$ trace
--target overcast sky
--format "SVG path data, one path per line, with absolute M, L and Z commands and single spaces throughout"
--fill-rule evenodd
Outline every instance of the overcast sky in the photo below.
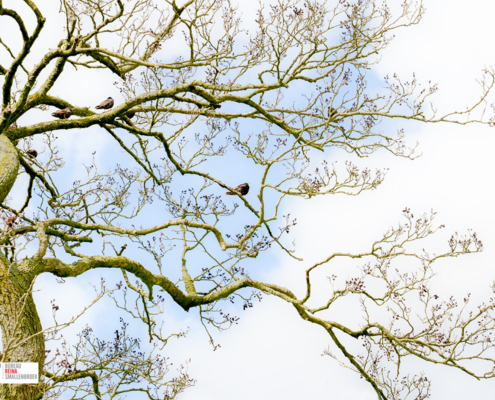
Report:
M 495 143 L 495 130 L 483 126 L 429 125 L 412 124 L 406 128 L 407 141 L 419 143 L 422 156 L 414 161 L 395 158 L 384 152 L 380 152 L 365 160 L 356 160 L 347 154 L 333 154 L 329 162 L 351 160 L 362 166 L 391 169 L 380 189 L 356 197 L 336 196 L 286 204 L 282 214 L 289 212 L 299 220 L 296 232 L 298 254 L 306 260 L 302 263 L 288 262 L 286 258 L 269 258 L 269 262 L 257 267 L 257 279 L 284 285 L 297 292 L 301 287 L 303 272 L 312 261 L 318 261 L 332 251 L 365 251 L 390 226 L 401 220 L 401 210 L 407 206 L 418 214 L 433 209 L 438 212 L 437 221 L 448 226 L 433 245 L 440 250 L 447 250 L 447 238 L 452 233 L 474 229 L 486 245 L 483 254 L 469 255 L 437 264 L 440 279 L 435 280 L 439 293 L 453 293 L 460 296 L 470 293 L 479 298 L 490 295 L 489 286 L 495 277 L 495 234 L 493 229 L 495 218 L 491 212 L 494 201 L 492 178 L 495 162 L 492 154 Z M 198 324 L 197 312 L 184 313 L 170 301 L 166 304 L 167 325 L 171 330 L 191 327 L 190 335 L 167 347 L 167 353 L 176 363 L 191 358 L 190 375 L 199 381 L 179 398 L 186 400 L 206 399 L 319 399 L 345 400 L 377 398 L 366 383 L 355 374 L 342 368 L 333 360 L 321 354 L 330 342 L 328 335 L 319 326 L 312 326 L 300 318 L 292 307 L 281 301 L 264 296 L 263 301 L 248 311 L 239 311 L 240 323 L 228 331 L 215 336 L 222 348 L 214 352 L 208 342 L 208 337 Z M 426 0 L 427 13 L 420 25 L 396 32 L 396 38 L 382 56 L 382 61 L 374 70 L 379 77 L 396 72 L 407 79 L 414 73 L 420 82 L 437 82 L 440 90 L 433 99 L 440 110 L 461 109 L 475 100 L 481 91 L 475 80 L 480 78 L 484 66 L 495 65 L 495 53 L 493 49 L 495 3 L 489 0 Z M 495 381 L 479 382 L 450 368 L 432 368 L 416 362 L 412 367 L 417 371 L 425 370 L 434 378 L 432 399 L 494 398 Z M 93 136 L 99 133 L 93 131 L 76 133 L 68 139 L 61 139 L 61 149 L 82 163 L 90 152 Z M 76 283 L 57 286 L 57 298 L 83 298 L 90 293 L 87 282 L 103 273 L 99 271 Z M 108 309 L 100 308 L 88 313 L 90 320 L 96 323 L 107 318 Z M 91 90 L 80 90 L 79 104 L 93 101 L 94 95 Z M 37 294 L 40 303 L 46 304 L 54 296 L 45 290 Z M 53 280 L 48 277 L 38 280 L 38 288 L 47 288 Z M 104 149 L 109 138 L 98 135 L 98 147 Z M 78 135 L 87 135 L 85 140 L 78 140 Z M 95 86 L 104 84 L 103 80 L 94 82 Z

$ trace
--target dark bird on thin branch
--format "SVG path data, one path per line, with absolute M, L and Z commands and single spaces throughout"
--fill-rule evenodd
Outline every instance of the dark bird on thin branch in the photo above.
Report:
M 62 109 L 52 113 L 52 116 L 61 119 L 67 119 L 71 117 L 73 109 L 74 108 L 69 108 Z
M 244 196 L 244 195 L 248 194 L 250 187 L 249 188 L 249 183 L 243 183 L 234 188 L 234 190 L 236 193 L 230 191 L 225 193 L 228 195 L 232 195 L 239 194 Z
M 329 107 L 328 110 L 328 117 L 333 119 L 337 113 L 337 110 L 332 107 Z
M 8 127 L 7 130 L 8 131 L 13 130 L 18 128 L 18 127 L 17 123 L 14 123 Z
M 31 149 L 27 151 L 26 152 L 26 153 L 28 156 L 32 158 L 36 158 L 38 154 L 36 150 L 35 149 Z
M 110 96 L 109 98 L 105 100 L 97 106 L 94 108 L 99 109 L 111 109 L 114 105 L 114 101 Z

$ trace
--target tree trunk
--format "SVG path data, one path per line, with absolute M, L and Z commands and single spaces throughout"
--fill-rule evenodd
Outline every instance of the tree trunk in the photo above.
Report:
M 38 333 L 43 329 L 31 294 L 30 280 L 25 277 L 30 275 L 18 270 L 17 265 L 12 264 L 9 272 L 9 263 L 3 257 L 0 261 L 0 323 L 2 339 L 3 362 L 37 362 L 39 366 L 39 374 L 40 378 L 44 361 L 45 347 L 43 335 Z M 38 385 L 26 385 L 13 384 L 9 385 L 0 385 L 0 400 L 34 400 L 39 392 Z
M 9 193 L 18 175 L 19 163 L 18 153 L 15 147 L 5 135 L 0 135 L 0 203 L 1 205 Z
M 31 292 L 32 274 L 15 264 L 11 264 L 4 256 L 0 254 L 0 325 L 2 337 L 2 362 L 37 362 L 39 366 L 39 377 L 43 368 L 45 351 L 44 339 L 42 334 L 30 337 L 42 331 L 41 325 Z M 4 135 L 0 135 L 0 203 L 2 203 L 8 195 L 17 177 L 19 166 L 18 152 L 14 145 Z M 39 385 L 4 384 L 0 386 L 0 400 L 32 400 L 36 398 L 39 392 Z

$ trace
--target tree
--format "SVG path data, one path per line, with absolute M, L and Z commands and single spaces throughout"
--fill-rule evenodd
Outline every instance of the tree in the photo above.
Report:
M 298 255 L 290 245 L 290 232 L 297 220 L 279 212 L 285 199 L 297 196 L 305 199 L 339 193 L 354 195 L 379 187 L 387 171 L 361 170 L 349 162 L 343 169 L 328 164 L 323 157 L 338 148 L 365 157 L 383 149 L 398 156 L 414 158 L 414 149 L 404 144 L 402 131 L 395 136 L 376 130 L 383 120 L 394 119 L 465 124 L 484 121 L 471 115 L 477 111 L 484 112 L 486 98 L 494 83 L 494 72 L 485 69 L 480 100 L 465 111 L 439 116 L 427 109 L 427 100 L 437 90 L 434 84 L 422 89 L 416 79 L 405 82 L 397 76 L 385 78 L 386 91 L 369 90 L 366 75 L 397 29 L 420 23 L 424 8 L 405 1 L 398 15 L 372 1 L 340 2 L 332 6 L 316 1 L 261 2 L 254 21 L 242 21 L 230 1 L 189 0 L 181 4 L 167 0 L 165 5 L 148 0 L 62 0 L 59 8 L 66 21 L 64 37 L 38 60 L 31 60 L 47 20 L 33 0 L 24 0 L 29 9 L 18 11 L 0 5 L 2 20 L 14 20 L 23 44 L 17 48 L 9 45 L 10 35 L 1 42 L 11 61 L 2 58 L 1 175 L 0 198 L 3 207 L 1 309 L 2 361 L 38 361 L 43 379 L 39 386 L 2 386 L 3 399 L 57 398 L 65 390 L 111 399 L 132 391 L 146 398 L 173 398 L 193 383 L 184 366 L 173 380 L 164 381 L 170 366 L 157 352 L 170 338 L 160 328 L 162 291 L 186 311 L 197 308 L 206 328 L 227 329 L 236 319 L 220 309 L 223 300 L 241 298 L 247 308 L 262 294 L 277 296 L 293 306 L 303 319 L 325 328 L 336 347 L 326 352 L 365 377 L 381 399 L 426 398 L 430 381 L 419 375 L 396 378 L 403 357 L 409 356 L 454 367 L 480 378 L 492 377 L 492 303 L 480 306 L 472 315 L 466 307 L 456 313 L 457 302 L 438 299 L 429 284 L 435 260 L 483 250 L 482 244 L 473 231 L 464 236 L 453 235 L 446 252 L 416 252 L 414 245 L 435 233 L 434 214 L 417 217 L 408 209 L 403 210 L 405 222 L 390 230 L 366 252 L 356 254 L 336 253 L 306 269 L 306 293 L 297 296 L 290 289 L 253 279 L 264 252 L 277 247 L 296 260 Z M 62 278 L 77 277 L 93 269 L 115 270 L 123 276 L 112 289 L 103 280 L 90 306 L 109 294 L 118 306 L 148 327 L 148 339 L 155 346 L 149 354 L 138 350 L 142 339 L 131 338 L 125 321 L 110 344 L 95 337 L 90 328 L 83 330 L 75 347 L 65 344 L 53 355 L 45 353 L 45 343 L 78 318 L 43 329 L 32 296 L 34 281 L 43 273 Z M 96 160 L 86 168 L 87 177 L 67 185 L 63 157 L 56 148 L 57 136 L 94 127 L 115 141 L 116 166 L 104 174 Z M 59 82 L 84 78 L 93 69 L 114 79 L 124 99 L 100 113 L 78 102 L 77 93 L 67 99 L 52 95 Z M 327 303 L 312 306 L 312 272 L 340 257 L 366 260 L 359 275 L 342 282 L 330 276 L 334 288 Z M 326 310 L 354 304 L 362 309 L 367 322 L 356 329 L 328 318 Z M 224 194 L 243 182 L 251 182 L 248 194 L 237 192 L 235 203 L 229 207 Z M 359 337 L 366 351 L 360 356 L 345 340 Z M 39 136 L 43 136 L 46 152 L 38 155 L 30 152 Z M 465 364 L 473 359 L 489 364 L 480 374 Z M 26 197 L 8 199 L 15 187 L 26 187 Z M 56 120 L 49 116 L 48 108 L 69 109 Z M 109 97 L 94 85 L 95 105 Z M 239 175 L 238 165 L 249 165 L 249 177 Z M 418 265 L 395 265 L 402 258 L 414 260 Z M 30 120 L 37 110 L 43 111 L 40 123 Z M 32 27 L 26 22 L 30 11 L 37 19 Z M 51 305 L 56 317 L 58 304 Z

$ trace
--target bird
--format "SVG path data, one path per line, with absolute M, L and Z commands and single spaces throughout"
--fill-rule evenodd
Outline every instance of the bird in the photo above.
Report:
M 130 119 L 131 119 L 135 116 L 135 112 L 129 112 L 125 114 L 126 117 Z
M 244 183 L 235 187 L 234 190 L 236 192 L 232 192 L 230 191 L 225 193 L 228 195 L 232 195 L 239 194 L 244 196 L 244 195 L 248 194 L 250 187 L 249 188 L 249 183 Z
M 109 97 L 97 106 L 94 108 L 99 109 L 110 109 L 113 107 L 114 103 L 114 102 L 113 98 Z
M 122 117 L 124 116 L 130 119 L 131 119 L 135 116 L 135 112 L 129 112 L 127 113 L 122 116 L 117 118 L 119 120 L 123 121 L 125 124 L 126 122 Z
M 14 123 L 8 127 L 7 130 L 8 131 L 13 130 L 18 128 L 18 127 L 17 123 Z
M 26 153 L 28 156 L 32 158 L 36 158 L 38 154 L 36 150 L 35 149 L 31 149 L 27 151 L 26 152 Z
M 67 107 L 69 108 L 62 109 L 52 113 L 52 116 L 61 119 L 66 119 L 70 118 L 72 114 L 73 108 Z
M 332 107 L 329 107 L 328 110 L 328 117 L 330 118 L 334 118 L 337 113 L 337 110 Z

